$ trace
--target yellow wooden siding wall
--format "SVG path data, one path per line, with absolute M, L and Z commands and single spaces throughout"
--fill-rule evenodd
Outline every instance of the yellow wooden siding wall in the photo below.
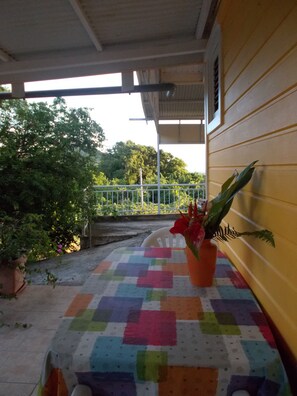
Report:
M 220 127 L 208 135 L 207 143 L 208 159 L 208 189 L 210 198 L 217 194 L 223 181 L 233 172 L 234 168 L 240 170 L 254 160 L 259 160 L 252 180 L 235 200 L 226 221 L 240 231 L 267 228 L 273 231 L 276 243 L 275 249 L 261 241 L 249 238 L 235 240 L 221 246 L 243 275 L 296 358 L 297 358 L 297 273 L 297 2 L 293 0 L 221 0 L 216 21 L 221 25 L 222 53 L 222 63 L 223 121 Z

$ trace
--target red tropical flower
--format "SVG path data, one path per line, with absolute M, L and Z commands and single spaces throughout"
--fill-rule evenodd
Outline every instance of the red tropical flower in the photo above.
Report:
M 181 213 L 181 215 L 182 217 L 176 220 L 173 227 L 170 230 L 171 233 L 176 234 L 178 233 L 184 235 L 185 231 L 188 229 L 190 221 L 188 217 L 187 217 Z
M 188 209 L 188 213 L 186 214 L 180 213 L 181 217 L 175 221 L 174 226 L 170 230 L 171 233 L 176 234 L 180 234 L 184 236 L 186 243 L 193 253 L 198 259 L 199 255 L 199 249 L 204 239 L 205 235 L 205 230 L 203 226 L 203 222 L 205 217 L 205 212 L 206 204 L 204 205 L 202 210 L 199 211 L 196 200 L 194 204 L 190 203 Z

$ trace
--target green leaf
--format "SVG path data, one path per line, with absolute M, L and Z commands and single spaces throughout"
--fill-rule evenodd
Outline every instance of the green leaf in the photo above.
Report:
M 274 238 L 272 232 L 266 229 L 265 229 L 254 231 L 239 232 L 232 228 L 228 225 L 224 227 L 219 226 L 218 230 L 215 233 L 213 239 L 224 242 L 234 239 L 238 238 L 245 235 L 248 236 L 252 236 L 256 238 L 260 239 L 274 247 L 275 247 L 275 243 Z
M 230 185 L 233 181 L 234 179 L 237 175 L 237 174 L 235 171 L 232 176 L 226 180 L 222 186 L 221 191 L 222 192 L 224 192 Z
M 271 231 L 266 229 L 262 229 L 262 230 L 250 232 L 245 232 L 239 233 L 239 236 L 245 235 L 254 237 L 260 239 L 274 247 L 275 247 L 275 243 L 274 239 L 273 234 Z
M 208 229 L 207 237 L 211 237 L 211 234 L 215 233 L 219 226 L 223 218 L 226 216 L 230 209 L 234 198 L 237 193 L 249 182 L 252 176 L 255 169 L 254 166 L 257 161 L 254 161 L 246 167 L 234 180 L 234 175 L 225 182 L 222 187 L 221 192 L 209 203 L 212 205 L 207 218 L 204 225 L 206 229 Z

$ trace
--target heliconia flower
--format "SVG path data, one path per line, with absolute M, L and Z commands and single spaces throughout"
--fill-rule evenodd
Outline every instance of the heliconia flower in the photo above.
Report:
M 188 207 L 188 214 L 190 218 L 192 217 L 193 213 L 193 208 L 192 203 L 191 201 Z
M 170 232 L 174 234 L 179 233 L 183 235 L 184 235 L 184 232 L 188 229 L 189 225 L 189 219 L 185 216 L 183 214 L 183 216 L 175 221 L 174 225 L 170 230 Z
M 186 239 L 189 239 L 193 245 L 194 244 L 196 247 L 200 247 L 205 235 L 205 231 L 202 225 L 198 222 L 194 222 L 190 227 L 188 227 L 184 234 L 185 234 Z
M 208 211 L 209 209 L 209 204 L 210 206 L 209 201 L 205 200 L 203 205 L 202 210 L 204 213 Z
M 198 216 L 198 210 L 197 203 L 195 200 L 194 207 L 194 218 L 195 220 Z
M 206 218 L 205 213 L 207 202 L 204 203 L 203 207 L 203 211 L 199 211 L 198 206 L 195 200 L 194 205 L 191 202 L 188 207 L 188 213 L 186 214 L 180 213 L 181 217 L 176 220 L 173 227 L 170 230 L 171 233 L 176 234 L 180 234 L 184 236 L 187 244 L 196 256 L 197 258 L 199 255 L 199 249 L 205 237 L 205 230 L 203 226 L 204 219 Z

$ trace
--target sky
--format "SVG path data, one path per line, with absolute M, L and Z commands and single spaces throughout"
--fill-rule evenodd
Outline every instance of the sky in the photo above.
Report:
M 111 148 L 116 142 L 121 141 L 125 142 L 129 140 L 141 145 L 152 146 L 157 150 L 157 134 L 154 122 L 138 121 L 133 121 L 130 119 L 143 119 L 144 115 L 142 107 L 140 94 L 134 93 L 135 94 L 99 95 L 65 97 L 66 102 L 69 107 L 87 107 L 92 109 L 90 112 L 92 118 L 103 128 L 105 136 L 104 149 Z M 121 86 L 121 74 L 110 74 L 104 75 L 57 80 L 44 81 L 25 83 L 25 91 L 70 88 L 105 87 L 112 86 Z M 205 173 L 205 145 L 172 145 L 160 145 L 160 149 L 169 152 L 176 157 L 181 158 L 186 164 L 187 171 Z M 52 102 L 54 98 L 41 98 L 37 101 L 43 101 Z M 138 83 L 134 81 L 135 85 Z

